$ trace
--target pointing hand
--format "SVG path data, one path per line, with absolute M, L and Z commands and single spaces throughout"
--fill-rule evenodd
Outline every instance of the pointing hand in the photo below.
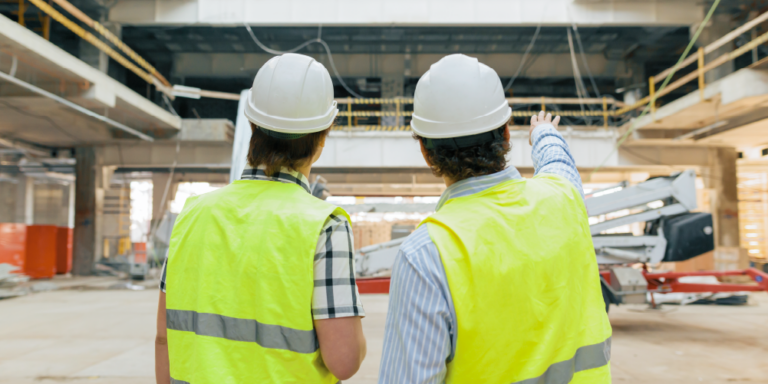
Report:
M 529 144 L 532 145 L 532 135 L 535 129 L 539 126 L 545 124 L 552 124 L 556 129 L 560 121 L 560 116 L 556 116 L 553 121 L 551 113 L 546 113 L 546 117 L 544 111 L 540 111 L 537 117 L 535 114 L 531 119 L 531 126 L 529 130 Z

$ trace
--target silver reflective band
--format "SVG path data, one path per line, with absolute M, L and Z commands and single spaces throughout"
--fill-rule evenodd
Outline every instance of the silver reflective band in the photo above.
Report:
M 190 383 L 185 381 L 177 380 L 173 378 L 171 378 L 171 384 L 190 384 Z
M 611 341 L 611 336 L 603 342 L 596 344 L 578 348 L 573 358 L 550 365 L 542 376 L 519 381 L 512 384 L 557 384 L 570 382 L 576 372 L 602 367 L 609 363 L 610 359 Z
M 306 331 L 283 327 L 278 325 L 264 324 L 254 320 L 229 317 L 215 314 L 199 313 L 191 311 L 167 309 L 167 328 L 173 330 L 193 332 L 198 335 L 203 336 L 217 337 L 235 341 L 254 342 L 265 348 L 282 349 L 300 353 L 313 353 L 318 350 L 319 344 L 314 330 Z

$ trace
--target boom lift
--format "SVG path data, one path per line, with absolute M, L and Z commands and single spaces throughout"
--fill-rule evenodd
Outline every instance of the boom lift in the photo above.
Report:
M 646 268 L 649 264 L 683 261 L 714 250 L 714 232 L 711 214 L 691 212 L 697 208 L 695 183 L 696 175 L 692 169 L 669 176 L 653 178 L 634 186 L 628 186 L 626 182 L 587 195 L 585 201 L 588 214 L 593 222 L 590 226 L 602 284 L 607 311 L 609 304 L 634 303 L 645 303 L 649 293 L 768 291 L 768 274 L 755 269 L 680 273 L 652 273 Z M 403 238 L 362 248 L 356 252 L 356 263 L 360 293 L 387 293 L 389 286 L 389 277 L 374 277 L 384 275 L 392 268 L 399 246 L 405 239 Z M 728 284 L 699 284 L 681 283 L 678 279 L 688 276 L 730 276 L 749 275 L 758 285 Z M 630 233 L 609 233 L 636 223 L 645 223 L 643 234 L 637 235 Z

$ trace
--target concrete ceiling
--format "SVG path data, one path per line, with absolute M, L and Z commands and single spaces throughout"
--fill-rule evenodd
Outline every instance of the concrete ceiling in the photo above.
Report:
M 90 66 L 12 20 L 0 15 L 0 70 L 14 78 L 74 103 L 118 123 L 154 136 L 161 137 L 171 135 L 181 127 L 181 119 L 158 106 L 107 75 Z M 3 117 L 0 127 L 0 137 L 7 140 L 26 142 L 49 148 L 71 147 L 123 138 L 135 140 L 134 136 L 60 103 L 5 80 L 0 80 L 0 113 Z

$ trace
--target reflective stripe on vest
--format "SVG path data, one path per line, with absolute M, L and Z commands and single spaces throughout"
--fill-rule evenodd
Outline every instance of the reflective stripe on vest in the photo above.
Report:
M 610 384 L 610 346 L 611 328 L 604 307 L 598 269 L 583 200 L 571 183 L 560 176 L 541 174 L 531 179 L 511 180 L 472 195 L 448 200 L 439 210 L 423 222 L 437 248 L 445 271 L 455 310 L 457 324 L 455 353 L 448 365 L 447 384 L 474 382 L 529 384 L 571 383 Z
M 192 332 L 200 336 L 206 336 L 217 337 L 235 341 L 254 342 L 265 348 L 282 349 L 300 353 L 313 353 L 320 347 L 314 330 L 308 331 L 293 329 L 276 325 L 261 323 L 255 320 L 241 319 L 214 314 L 189 311 L 167 309 L 167 329 Z
M 541 376 L 519 381 L 512 384 L 555 384 L 568 383 L 573 379 L 574 373 L 605 366 L 610 362 L 611 339 L 610 337 L 603 342 L 592 345 L 582 347 L 577 350 L 573 358 L 553 364 Z
M 185 381 L 177 380 L 173 378 L 171 378 L 171 384 L 190 384 L 190 383 Z

